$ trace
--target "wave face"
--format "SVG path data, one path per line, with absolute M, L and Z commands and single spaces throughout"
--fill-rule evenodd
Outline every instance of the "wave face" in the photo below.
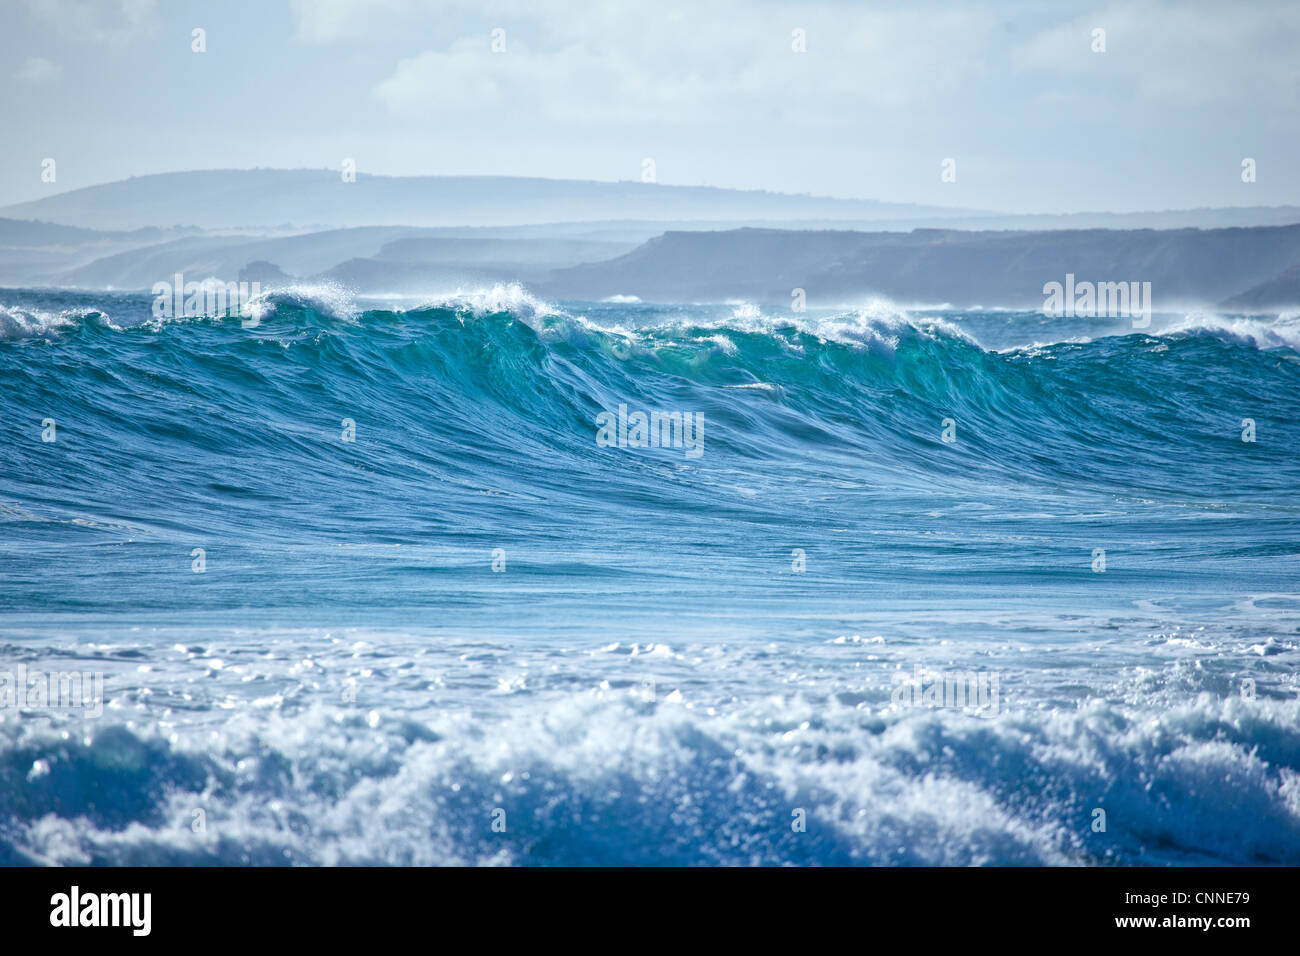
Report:
M 1016 312 L 902 311 L 889 305 L 781 315 L 742 305 L 665 307 L 633 302 L 549 305 L 512 286 L 417 303 L 354 302 L 337 289 L 294 289 L 258 297 L 245 318 L 154 319 L 149 295 L 0 290 L 0 672 L 102 674 L 102 713 L 34 704 L 0 706 L 0 863 L 943 864 L 1300 864 L 1300 504 L 1300 322 L 1158 315 L 1149 330 Z M 638 447 L 635 415 L 664 414 L 662 447 Z M 925 674 L 971 682 L 954 700 Z

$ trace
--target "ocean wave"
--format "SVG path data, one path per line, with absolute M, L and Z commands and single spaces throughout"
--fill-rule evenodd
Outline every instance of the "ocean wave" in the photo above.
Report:
M 273 399 L 280 408 L 319 402 L 287 384 L 312 382 L 351 414 L 418 423 L 424 401 L 447 410 L 473 406 L 502 430 L 541 434 L 586 458 L 596 414 L 619 405 L 706 410 L 719 446 L 759 458 L 776 453 L 818 461 L 831 451 L 872 455 L 866 471 L 911 472 L 917 480 L 1004 481 L 1036 476 L 1074 485 L 1085 481 L 1099 442 L 1112 449 L 1107 480 L 1166 488 L 1187 465 L 1162 465 L 1168 447 L 1151 439 L 1150 415 L 1176 415 L 1189 429 L 1180 446 L 1217 464 L 1223 489 L 1236 481 L 1242 492 L 1290 472 L 1261 472 L 1253 461 L 1220 447 L 1244 418 L 1267 419 L 1270 407 L 1283 407 L 1294 383 L 1267 347 L 1286 342 L 1295 325 L 1191 317 L 1155 335 L 1137 333 L 995 350 L 985 349 L 962 320 L 912 313 L 880 300 L 845 312 L 781 313 L 743 302 L 728 308 L 566 311 L 513 284 L 451 293 L 403 310 L 365 310 L 340 286 L 296 286 L 264 292 L 254 300 L 255 329 L 236 318 L 152 321 L 147 297 L 114 301 L 115 319 L 91 324 L 123 341 L 117 358 L 144 374 L 183 372 L 212 396 L 246 396 L 255 408 Z M 20 334 L 58 337 L 97 312 L 25 307 L 4 312 Z M 1141 402 L 1097 402 L 1119 381 L 1144 387 Z M 1240 408 L 1224 409 L 1218 396 L 1227 380 L 1254 399 Z M 959 427 L 963 441 L 948 450 L 938 443 L 946 420 Z M 266 441 L 285 440 L 290 460 L 305 452 L 289 438 L 267 435 Z M 142 326 L 149 335 L 127 348 L 131 330 Z M 76 395 L 78 383 L 66 378 L 61 393 Z M 40 401 L 56 411 L 62 400 L 52 395 Z M 1035 448 L 1024 444 L 1026 429 L 1037 435 Z M 394 449 L 415 453 L 399 439 Z
M 302 711 L 237 714 L 213 732 L 171 735 L 114 724 L 83 740 L 6 727 L 0 745 L 0 856 L 11 862 L 83 864 L 330 864 L 747 865 L 1012 865 L 1202 863 L 1300 864 L 1300 717 L 1296 702 L 1201 698 L 1165 711 L 1142 713 L 1098 703 L 1074 712 L 1011 712 L 992 720 L 938 711 L 898 716 L 799 696 L 769 699 L 722 714 L 691 706 L 689 694 L 653 703 L 630 691 L 595 691 L 524 702 L 488 723 L 460 711 L 413 718 L 396 712 L 314 706 Z M 1093 829 L 1102 810 L 1106 829 Z
M 1231 343 L 1250 346 L 1261 350 L 1286 349 L 1300 353 L 1300 314 L 1281 314 L 1272 320 L 1234 316 L 1222 316 L 1214 313 L 1194 312 L 1160 329 L 1158 333 L 1161 337 L 1178 338 L 1201 336 L 1212 336 Z
M 446 310 L 478 317 L 505 314 L 526 321 L 567 314 L 555 306 L 532 295 L 520 283 L 506 283 L 492 286 L 470 289 L 458 289 L 446 294 L 423 300 L 420 305 L 409 311 Z
M 902 307 L 886 299 L 872 299 L 851 308 L 805 312 L 766 309 L 745 301 L 731 303 L 728 310 L 683 315 L 673 309 L 645 310 L 630 317 L 570 310 L 535 296 L 517 282 L 484 287 L 460 288 L 379 313 L 366 310 L 349 287 L 333 282 L 287 284 L 259 291 L 243 308 L 226 314 L 189 316 L 129 316 L 131 309 L 114 309 L 123 315 L 113 320 L 103 308 L 48 309 L 0 304 L 0 340 L 58 336 L 91 320 L 112 331 L 139 329 L 156 332 L 168 325 L 253 320 L 303 332 L 337 323 L 367 325 L 375 314 L 418 320 L 421 315 L 444 312 L 471 318 L 507 317 L 523 322 L 541 335 L 562 338 L 590 333 L 610 335 L 654 350 L 676 333 L 736 332 L 779 339 L 789 346 L 791 334 L 855 348 L 893 352 L 904 339 L 950 340 L 984 350 L 978 323 L 954 321 L 939 312 L 952 314 L 948 307 Z M 1195 312 L 1154 324 L 1153 329 L 1131 330 L 1125 321 L 1116 331 L 1082 332 L 1062 327 L 1061 334 L 1043 334 L 1055 327 L 1038 313 L 987 307 L 967 313 L 1009 320 L 1026 317 L 1025 340 L 991 349 L 999 353 L 1042 352 L 1055 346 L 1089 344 L 1105 338 L 1170 339 L 1209 337 L 1262 350 L 1285 349 L 1300 352 L 1300 314 L 1280 314 L 1274 319 Z
M 1297 423 L 1300 368 L 1291 353 L 1221 333 L 1129 333 L 1006 351 L 977 344 L 989 326 L 1046 338 L 1041 316 L 924 316 L 887 304 L 795 315 L 750 306 L 556 306 L 506 286 L 444 296 L 406 310 L 359 305 L 298 289 L 268 294 L 260 326 L 213 318 L 151 327 L 147 294 L 29 293 L 10 299 L 45 340 L 0 342 L 2 656 L 35 668 L 104 671 L 102 718 L 0 709 L 0 863 L 1300 864 L 1300 704 L 1296 704 Z M 1000 673 L 1003 707 L 991 716 L 894 704 L 891 679 L 918 666 Z M 700 415 L 703 454 L 600 444 L 597 416 L 622 407 Z
M 887 300 L 874 298 L 852 309 L 818 313 L 802 312 L 768 312 L 749 302 L 735 303 L 731 313 L 702 321 L 696 318 L 686 321 L 671 318 L 653 328 L 678 329 L 692 325 L 699 328 L 716 328 L 758 335 L 771 335 L 791 331 L 837 344 L 894 351 L 903 337 L 951 338 L 973 345 L 978 344 L 972 336 L 956 324 L 939 317 L 917 316 Z
M 76 309 L 55 311 L 6 305 L 0 302 L 0 341 L 7 341 L 51 337 L 63 331 L 79 327 L 85 321 L 97 318 L 109 325 L 107 315 L 97 309 Z
M 362 313 L 355 304 L 355 295 L 347 286 L 336 282 L 318 282 L 314 283 L 292 283 L 262 291 L 252 297 L 242 313 L 260 322 L 268 319 L 283 311 L 298 314 L 306 312 L 315 317 L 323 316 L 347 322 L 356 322 Z

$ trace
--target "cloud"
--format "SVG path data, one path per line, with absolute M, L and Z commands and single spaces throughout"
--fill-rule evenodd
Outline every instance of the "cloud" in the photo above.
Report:
M 14 75 L 19 82 L 30 85 L 45 85 L 57 82 L 61 75 L 61 67 L 49 60 L 41 57 L 31 57 L 24 61 Z
M 508 22 L 506 53 L 491 52 L 489 31 L 459 38 L 444 50 L 428 50 L 399 61 L 390 76 L 373 87 L 374 94 L 393 114 L 416 121 L 486 111 L 565 122 L 661 123 L 711 125 L 720 117 L 794 115 L 811 124 L 841 124 L 866 108 L 905 110 L 951 96 L 987 70 L 980 51 L 992 21 L 980 15 L 843 10 L 828 19 L 811 12 L 757 19 L 725 5 L 685 18 L 677 11 L 625 7 L 617 17 L 593 8 L 591 15 Z M 792 31 L 806 30 L 807 53 L 792 50 Z M 924 52 L 914 48 L 921 38 L 928 46 Z
M 379 22 L 397 18 L 418 16 L 421 12 L 421 5 L 415 0 L 289 0 L 289 7 L 296 25 L 296 39 L 311 45 L 331 44 L 366 33 Z
M 603 126 L 714 129 L 728 124 L 825 131 L 877 126 L 895 136 L 923 136 L 936 143 L 959 138 L 976 123 L 1013 132 L 1016 117 L 1032 110 L 1073 109 L 1088 117 L 1127 115 L 1145 123 L 1150 113 L 1167 107 L 1210 108 L 1225 118 L 1252 104 L 1293 103 L 1300 94 L 1300 6 L 1283 4 L 1250 18 L 1234 8 L 1144 0 L 1122 5 L 1079 3 L 1049 10 L 1016 0 L 995 4 L 840 4 L 824 2 L 791 7 L 754 0 L 719 0 L 706 6 L 679 0 L 624 5 L 522 4 L 507 0 L 479 0 L 479 6 L 445 0 L 436 14 L 415 0 L 380 0 L 380 8 L 393 18 L 409 17 L 410 36 L 459 40 L 400 58 L 371 92 L 390 114 L 418 126 L 477 116 L 482 123 L 566 125 L 571 132 Z M 367 7 L 354 0 L 294 1 L 301 29 L 318 38 L 341 38 L 367 20 Z M 508 34 L 507 53 L 490 52 L 490 28 L 500 25 Z M 1092 53 L 1092 29 L 1107 30 L 1107 53 Z M 806 29 L 806 53 L 791 51 L 791 30 Z
M 1300 43 L 1300 6 L 1281 6 L 1267 16 L 1245 17 L 1236 7 L 1184 6 L 1149 2 L 1099 8 L 1038 32 L 1011 52 L 1011 65 L 1019 72 L 1035 74 L 1043 97 L 1072 87 L 1080 98 L 1102 86 L 1156 104 L 1193 107 L 1229 105 L 1248 97 L 1260 101 L 1295 100 L 1300 88 L 1300 59 L 1294 54 Z M 1105 30 L 1106 52 L 1092 52 L 1092 30 Z
M 22 0 L 29 15 L 58 34 L 65 40 L 121 45 L 152 29 L 157 0 L 118 0 L 111 2 L 92 0 Z
M 680 115 L 680 101 L 692 92 L 681 88 L 681 79 L 647 76 L 637 65 L 616 51 L 599 52 L 579 46 L 546 52 L 533 51 L 518 42 L 509 43 L 507 53 L 493 54 L 488 35 L 462 38 L 445 51 L 428 51 L 399 62 L 393 74 L 375 87 L 374 94 L 393 114 L 408 118 L 501 113 L 558 121 L 602 122 L 621 119 L 641 120 Z M 696 89 L 694 95 L 703 96 L 715 91 Z

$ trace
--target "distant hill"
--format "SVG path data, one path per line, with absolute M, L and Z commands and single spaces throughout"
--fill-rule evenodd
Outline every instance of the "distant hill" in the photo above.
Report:
M 346 184 L 337 171 L 256 169 L 191 171 L 150 175 L 68 191 L 0 209 L 0 217 L 114 232 L 146 228 L 303 232 L 364 226 L 449 227 L 567 227 L 588 223 L 606 226 L 661 224 L 653 233 L 705 224 L 715 229 L 740 227 L 835 228 L 905 231 L 924 226 L 960 229 L 1209 228 L 1300 223 L 1300 207 L 1239 207 L 1122 213 L 1010 214 L 938 206 L 693 186 L 489 176 L 384 177 L 361 174 Z
M 1024 230 L 1141 229 L 1170 230 L 1184 228 L 1204 229 L 1298 224 L 1300 220 L 1300 206 L 1244 206 L 1240 207 L 1206 207 L 1182 210 L 1161 210 L 1118 213 L 1104 212 L 1083 212 L 1063 214 L 993 214 L 944 216 L 925 219 L 924 223 L 908 220 L 898 222 L 883 220 L 873 222 L 867 228 L 872 231 L 908 231 L 921 227 L 967 230 Z M 848 228 L 860 229 L 865 227 L 856 224 Z M 756 227 L 760 223 L 747 223 Z
M 127 232 L 94 230 L 40 221 L 0 218 L 0 285 L 67 285 L 63 276 L 70 270 L 100 258 L 172 240 L 185 232 L 150 227 Z
M 1275 311 L 1300 307 L 1300 263 L 1278 275 L 1229 298 L 1223 303 L 1224 307 L 1235 311 L 1248 312 Z
M 475 177 L 398 179 L 368 177 L 346 185 L 329 172 L 249 171 L 151 176 L 55 196 L 17 208 L 49 215 L 51 206 L 66 204 L 69 217 L 129 225 L 136 221 L 210 218 L 242 223 L 239 229 L 152 225 L 109 229 L 30 219 L 0 218 L 0 284 L 145 289 L 180 272 L 193 279 L 265 276 L 267 282 L 328 279 L 364 294 L 422 294 L 499 281 L 519 281 L 553 299 L 599 299 L 622 294 L 660 302 L 737 299 L 788 304 L 794 288 L 804 288 L 810 304 L 837 304 L 876 294 L 907 303 L 1041 307 L 1043 285 L 1072 273 L 1081 281 L 1150 281 L 1157 306 L 1198 305 L 1260 311 L 1300 306 L 1300 224 L 1189 228 L 1049 228 L 1061 222 L 1291 221 L 1286 207 L 1195 210 L 1147 214 L 999 217 L 965 212 L 960 219 L 837 218 L 899 213 L 891 204 L 679 187 Z M 313 230 L 287 224 L 298 213 L 314 217 L 489 220 L 488 224 L 447 226 L 375 224 Z M 497 216 L 536 216 L 543 221 L 491 224 Z M 1027 220 L 1019 229 L 974 227 Z M 933 226 L 959 220 L 967 229 Z M 931 225 L 902 229 L 911 220 Z
M 113 234 L 92 230 L 40 221 L 0 218 L 0 247 L 39 248 L 53 246 L 77 246 L 110 238 Z
M 553 269 L 619 256 L 645 239 L 596 239 L 546 235 L 521 237 L 493 235 L 491 230 L 437 230 L 384 226 L 333 230 L 286 236 L 200 234 L 124 249 L 112 245 L 99 258 L 38 277 L 42 283 L 94 288 L 144 289 L 179 272 L 197 279 L 213 277 L 230 282 L 251 262 L 269 264 L 291 277 L 332 279 L 354 288 L 392 293 L 428 291 L 442 283 L 462 284 L 483 281 L 531 281 L 546 277 Z M 0 277 L 7 275 L 16 259 L 16 249 L 6 255 L 0 250 Z M 32 261 L 32 250 L 24 261 Z
M 615 259 L 558 270 L 538 290 L 551 297 L 597 299 L 615 295 L 634 295 L 646 301 L 717 301 L 734 298 L 789 305 L 794 288 L 803 288 L 810 304 L 834 304 L 876 294 L 906 303 L 1042 307 L 1044 283 L 1065 281 L 1066 273 L 1088 282 L 1151 282 L 1155 305 L 1215 304 L 1274 279 L 1283 292 L 1283 276 L 1300 263 L 1300 225 L 1275 227 L 1161 230 L 1081 230 L 1021 232 L 918 229 L 910 233 L 744 229 L 722 232 L 669 232 Z
M 146 288 L 176 272 L 183 272 L 198 278 L 216 277 L 225 280 L 234 279 L 241 268 L 253 261 L 267 260 L 293 275 L 310 275 L 321 272 L 348 258 L 375 255 L 389 240 L 411 234 L 413 230 L 401 227 L 361 227 L 353 229 L 330 230 L 299 235 L 283 236 L 198 234 L 113 253 L 58 274 L 58 283 L 85 287 Z
M 556 269 L 615 257 L 631 250 L 637 243 L 555 237 L 521 238 L 424 236 L 397 239 L 387 244 L 373 257 L 351 259 L 327 271 L 325 277 L 356 289 L 380 290 L 390 293 L 420 293 L 444 286 L 517 281 L 531 284 L 543 281 Z
M 191 225 L 208 229 L 388 225 L 423 226 L 473 226 L 609 220 L 769 220 L 818 219 L 841 220 L 922 219 L 948 215 L 973 215 L 972 211 L 919 205 L 692 186 L 485 176 L 394 177 L 358 175 L 355 182 L 343 182 L 337 170 L 254 170 L 193 171 L 150 175 L 74 190 L 0 209 L 0 215 L 90 228 L 123 230 L 147 226 Z

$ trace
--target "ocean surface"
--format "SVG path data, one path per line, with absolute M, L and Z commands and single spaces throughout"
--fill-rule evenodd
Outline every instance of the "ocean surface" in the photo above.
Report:
M 739 304 L 544 303 L 513 286 L 427 300 L 358 300 L 337 289 L 303 287 L 257 297 L 246 318 L 154 319 L 151 295 L 0 289 L 0 671 L 12 675 L 0 694 L 0 864 L 1084 864 L 1089 865 L 1300 864 L 1300 318 L 1156 314 L 1150 326 L 999 310 L 904 309 L 885 303 L 793 313 Z M 679 412 L 698 424 L 691 445 L 598 441 L 598 415 Z M 96 701 L 32 696 L 41 674 L 99 674 Z

